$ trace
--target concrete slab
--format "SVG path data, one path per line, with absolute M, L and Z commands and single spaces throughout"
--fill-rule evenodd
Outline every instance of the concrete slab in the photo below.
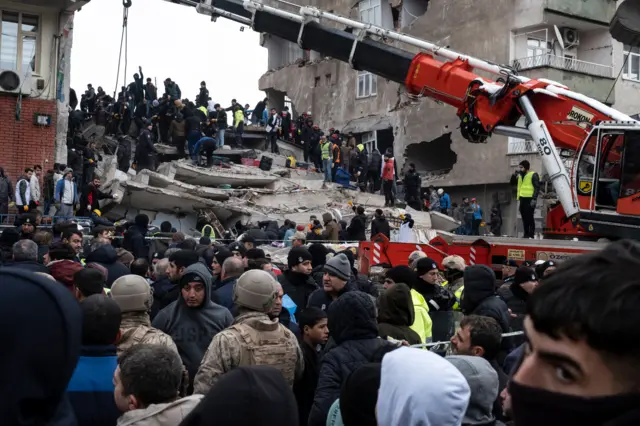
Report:
M 220 189 L 201 186 L 197 186 L 189 184 L 173 179 L 171 179 L 162 174 L 145 169 L 138 173 L 133 180 L 136 182 L 159 188 L 167 189 L 181 193 L 184 193 L 197 196 L 203 198 L 221 201 L 226 201 L 230 197 L 229 192 Z
M 175 175 L 172 177 L 188 184 L 215 187 L 227 184 L 233 187 L 245 186 L 250 187 L 264 187 L 275 182 L 278 178 L 278 176 L 265 172 L 256 167 L 250 167 L 239 165 L 233 165 L 229 168 L 225 168 L 218 166 L 214 166 L 211 168 L 205 168 L 194 166 L 184 161 L 175 161 L 172 165 L 175 169 Z M 171 177 L 172 168 L 164 169 L 161 173 Z
M 462 225 L 461 222 L 456 220 L 451 217 L 438 212 L 431 212 L 430 215 L 433 228 L 442 231 L 449 232 L 453 231 Z

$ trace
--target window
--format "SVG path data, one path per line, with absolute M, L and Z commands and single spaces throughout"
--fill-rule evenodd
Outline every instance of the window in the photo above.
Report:
M 368 153 L 372 153 L 373 149 L 377 149 L 376 132 L 377 131 L 373 131 L 371 132 L 363 133 L 361 137 L 361 142 L 365 147 L 366 148 Z
M 628 45 L 624 45 L 624 59 L 623 78 L 630 80 L 640 81 L 640 47 L 632 47 Z
M 291 99 L 287 96 L 285 94 L 284 101 L 284 106 L 289 108 L 289 110 L 292 114 L 293 112 L 293 105 Z
M 359 15 L 360 21 L 368 23 L 379 26 L 383 26 L 382 25 L 381 0 L 362 0 L 359 4 Z
M 377 76 L 365 71 L 358 71 L 357 90 L 357 94 L 356 98 L 362 98 L 369 97 L 377 95 Z
M 26 74 L 28 71 L 35 72 L 37 68 L 38 35 L 39 33 L 39 17 L 23 13 L 7 11 L 0 11 L 2 18 L 0 25 L 0 68 L 13 70 L 19 73 Z
M 527 57 L 531 58 L 535 58 L 533 63 L 530 65 L 535 66 L 546 65 L 545 60 L 546 56 L 551 49 L 551 43 L 535 38 L 527 38 Z

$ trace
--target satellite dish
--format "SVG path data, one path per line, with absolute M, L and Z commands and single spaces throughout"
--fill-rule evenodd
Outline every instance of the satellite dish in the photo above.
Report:
M 556 36 L 556 38 L 560 46 L 564 51 L 565 49 L 565 47 L 563 37 L 561 32 L 557 25 L 554 25 L 554 29 Z

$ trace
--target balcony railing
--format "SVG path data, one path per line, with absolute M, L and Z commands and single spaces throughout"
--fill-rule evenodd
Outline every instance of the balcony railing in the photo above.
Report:
M 507 155 L 528 154 L 534 154 L 538 152 L 536 145 L 533 141 L 529 140 L 525 140 L 512 138 L 509 138 L 508 146 L 508 150 Z
M 543 67 L 548 67 L 565 70 L 572 71 L 594 76 L 613 78 L 614 74 L 613 67 L 605 65 L 583 61 L 568 57 L 562 57 L 551 54 L 543 54 L 514 60 L 512 66 L 518 71 Z

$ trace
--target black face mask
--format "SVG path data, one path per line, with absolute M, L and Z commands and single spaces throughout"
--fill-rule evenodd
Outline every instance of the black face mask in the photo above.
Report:
M 509 384 L 509 391 L 511 395 L 514 422 L 518 426 L 565 426 L 569 425 L 584 426 L 628 426 L 640 424 L 640 394 L 626 394 L 603 397 L 588 398 L 557 393 L 521 385 L 512 380 Z

